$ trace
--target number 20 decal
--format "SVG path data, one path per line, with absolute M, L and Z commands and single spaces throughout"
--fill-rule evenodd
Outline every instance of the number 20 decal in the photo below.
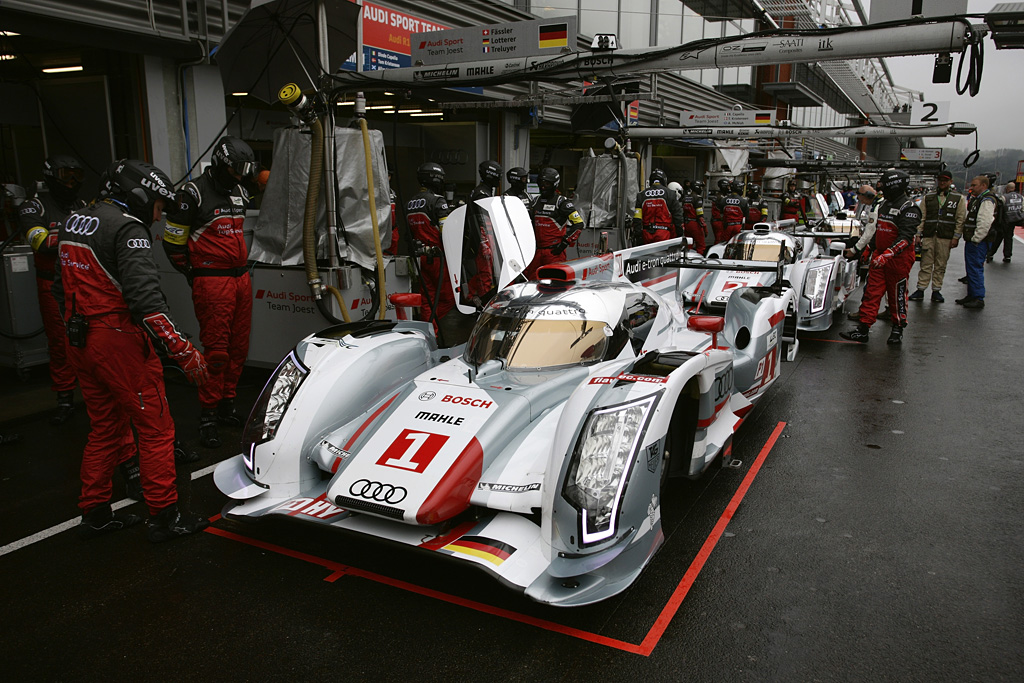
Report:
M 395 440 L 385 451 L 375 464 L 418 473 L 422 473 L 448 440 L 448 436 L 406 429 L 401 432 Z

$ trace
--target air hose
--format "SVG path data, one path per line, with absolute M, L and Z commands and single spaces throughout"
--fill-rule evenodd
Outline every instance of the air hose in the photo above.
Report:
M 315 230 L 316 214 L 323 172 L 324 136 L 322 123 L 315 113 L 312 104 L 302 93 L 297 84 L 288 84 L 279 91 L 279 100 L 300 116 L 310 127 L 312 133 L 310 159 L 310 165 L 303 224 L 303 255 L 307 281 L 318 309 L 330 321 L 336 324 L 342 322 L 335 317 L 323 299 L 323 295 L 325 290 L 335 297 L 345 323 L 351 322 L 342 294 L 337 288 L 324 284 L 319 274 L 316 257 Z
M 366 173 L 368 189 L 369 205 L 378 274 L 379 319 L 384 320 L 386 316 L 386 300 L 385 271 L 375 199 L 374 180 L 372 162 L 372 156 L 368 126 L 364 116 L 360 116 L 359 123 L 363 138 Z M 392 229 L 398 229 L 394 225 Z

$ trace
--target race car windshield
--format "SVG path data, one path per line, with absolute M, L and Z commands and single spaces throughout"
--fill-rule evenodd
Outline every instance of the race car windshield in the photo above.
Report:
M 755 261 L 776 263 L 779 259 L 781 243 L 776 240 L 762 240 L 756 241 L 741 241 L 728 244 L 725 249 L 723 258 L 727 259 Z M 785 258 L 787 262 L 792 258 L 792 251 L 787 247 L 785 251 Z
M 543 369 L 595 363 L 603 360 L 609 344 L 610 328 L 606 321 L 579 319 L 578 312 L 568 308 L 544 306 L 532 308 L 504 309 L 483 312 L 466 347 L 465 358 L 468 363 L 478 366 L 489 360 L 500 359 L 507 369 Z

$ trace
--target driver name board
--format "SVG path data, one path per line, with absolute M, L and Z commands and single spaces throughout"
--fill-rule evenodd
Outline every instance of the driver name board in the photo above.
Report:
M 501 24 L 415 33 L 411 35 L 411 57 L 413 62 L 425 65 L 434 65 L 481 60 L 559 54 L 565 49 L 576 51 L 577 19 L 574 15 Z M 467 76 L 486 75 L 467 73 Z

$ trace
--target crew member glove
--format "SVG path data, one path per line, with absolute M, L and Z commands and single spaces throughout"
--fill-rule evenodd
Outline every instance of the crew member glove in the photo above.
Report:
M 181 354 L 171 356 L 178 364 L 190 382 L 197 386 L 201 386 L 210 379 L 210 374 L 206 360 L 200 352 L 188 342 L 187 350 Z
M 166 349 L 167 355 L 179 365 L 189 380 L 196 385 L 201 385 L 209 379 L 209 372 L 205 358 L 177 329 L 175 325 L 165 313 L 159 312 L 143 316 L 142 325 L 152 337 Z
M 871 262 L 871 267 L 876 268 L 883 268 L 895 255 L 891 248 L 886 250 L 874 257 Z
M 568 237 L 563 237 L 555 246 L 551 247 L 551 251 L 553 255 L 558 255 L 562 254 L 569 245 Z

